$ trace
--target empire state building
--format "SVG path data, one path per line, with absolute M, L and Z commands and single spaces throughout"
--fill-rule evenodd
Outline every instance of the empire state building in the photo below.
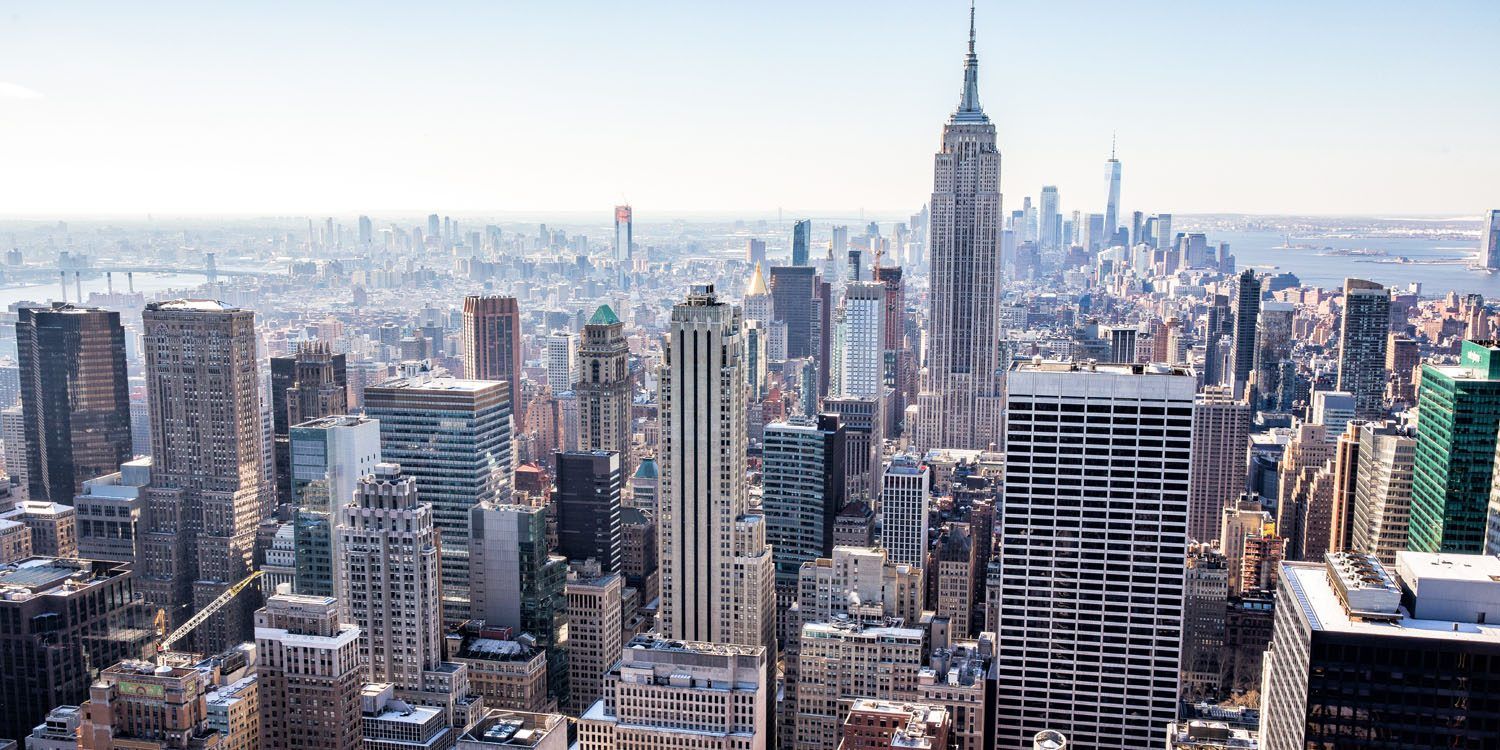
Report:
M 918 402 L 917 447 L 922 450 L 941 448 L 978 449 L 1001 444 L 1000 427 L 1003 398 L 999 356 L 999 330 L 996 319 L 1001 269 L 1002 197 L 1000 191 L 1001 155 L 996 144 L 996 129 L 980 105 L 978 95 L 978 61 L 975 48 L 973 7 L 960 104 L 943 128 L 941 149 L 935 156 L 930 226 L 931 274 L 928 351 Z

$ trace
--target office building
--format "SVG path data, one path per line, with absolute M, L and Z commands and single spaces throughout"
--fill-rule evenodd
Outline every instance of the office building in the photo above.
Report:
M 622 512 L 622 534 L 623 538 L 621 572 L 624 577 L 626 586 L 639 592 L 643 603 L 655 600 L 660 590 L 657 572 L 657 559 L 658 549 L 655 511 L 636 508 L 624 508 Z
M 112 472 L 132 457 L 124 333 L 118 312 L 63 303 L 42 307 L 21 307 L 16 310 L 16 345 L 20 388 L 19 393 L 24 421 L 28 488 L 30 499 L 69 503 L 86 480 Z
M 754 238 L 750 238 L 747 241 L 745 260 L 751 264 L 758 266 L 767 263 L 766 250 L 766 244 L 764 240 Z
M 556 515 L 557 553 L 573 561 L 595 560 L 604 573 L 618 573 L 621 567 L 623 537 L 621 509 L 621 497 L 623 481 L 620 453 L 603 450 L 556 453 L 556 488 L 553 495 L 553 504 Z
M 148 456 L 121 463 L 119 471 L 84 481 L 83 490 L 71 500 L 77 517 L 78 556 L 84 559 L 133 563 L 136 555 L 136 541 L 143 504 L 143 495 L 150 483 L 152 459 Z
M 1189 539 L 1206 543 L 1217 538 L 1223 509 L 1244 491 L 1249 455 L 1249 435 L 1253 414 L 1251 406 L 1242 399 L 1235 399 L 1228 387 L 1209 385 L 1195 398 L 1193 409 L 1192 453 L 1202 459 L 1192 463 L 1189 490 Z
M 888 750 L 903 748 L 939 750 L 949 747 L 949 736 L 951 729 L 951 718 L 943 707 L 932 705 L 861 698 L 854 701 L 843 724 L 838 750 Z
M 553 331 L 546 340 L 547 383 L 552 393 L 557 394 L 572 391 L 577 376 L 578 358 L 577 335 L 567 331 Z
M 631 458 L 632 426 L 633 378 L 628 366 L 629 348 L 624 333 L 624 325 L 608 305 L 600 305 L 584 328 L 580 344 L 577 381 L 574 386 L 579 408 L 579 451 L 612 451 L 619 454 L 622 472 L 627 474 L 634 469 Z
M 1059 213 L 1058 192 L 1056 186 L 1042 186 L 1039 204 L 1039 236 L 1038 243 L 1041 251 L 1058 251 L 1062 246 L 1062 240 L 1060 236 L 1061 222 Z
M 435 523 L 441 536 L 443 612 L 448 621 L 467 619 L 469 607 L 469 511 L 485 502 L 509 502 L 514 480 L 509 387 L 506 382 L 452 378 L 409 369 L 403 376 L 365 389 L 365 415 L 379 422 L 382 461 L 399 465 L 403 473 L 414 480 L 420 501 L 432 505 Z
M 1185 700 L 1215 700 L 1221 691 L 1228 594 L 1229 572 L 1225 555 L 1207 544 L 1192 544 L 1189 548 L 1184 586 L 1182 674 L 1182 695 Z
M 22 561 L 32 556 L 31 531 L 26 525 L 18 521 L 0 518 L 0 564 L 8 564 Z
M 255 613 L 256 666 L 261 717 L 261 750 L 302 750 L 309 748 L 332 750 L 355 750 L 362 746 L 360 697 L 365 671 L 359 657 L 359 627 L 340 621 L 337 602 L 331 597 L 278 594 L 267 598 L 265 606 Z
M 1487 341 L 1463 341 L 1457 365 L 1423 364 L 1418 396 L 1419 420 L 1416 438 L 1408 547 L 1414 551 L 1473 553 L 1483 552 L 1496 449 L 1496 433 L 1500 426 L 1500 344 Z
M 769 669 L 765 648 L 666 639 L 639 635 L 625 646 L 617 665 L 606 678 L 605 697 L 593 705 L 578 721 L 579 750 L 659 750 L 665 747 L 704 750 L 768 750 L 772 730 L 765 719 L 774 700 L 766 678 Z
M 24 525 L 30 533 L 30 555 L 43 557 L 78 558 L 76 511 L 73 507 L 42 500 L 22 500 L 11 509 L 0 514 L 0 519 L 18 522 Z
M 204 682 L 196 669 L 156 665 L 143 661 L 124 661 L 104 669 L 89 689 L 89 699 L 79 706 L 78 747 L 82 750 L 193 750 L 222 747 L 226 737 L 209 727 Z
M 931 200 L 931 261 L 930 330 L 926 358 L 926 379 L 920 388 L 916 448 L 922 451 L 939 448 L 984 448 L 1001 442 L 1000 424 L 1003 395 L 998 377 L 1000 329 L 995 315 L 1000 301 L 1002 205 L 1000 189 L 1001 163 L 995 127 L 980 106 L 978 95 L 978 59 L 974 49 L 974 31 L 972 18 L 961 102 L 943 129 L 942 148 L 934 157 L 934 189 Z
M 1256 405 L 1270 410 L 1289 411 L 1292 405 L 1276 397 L 1282 392 L 1281 371 L 1291 358 L 1293 347 L 1296 341 L 1293 335 L 1296 306 L 1290 303 L 1271 301 L 1262 303 L 1257 323 L 1257 336 L 1253 371 Z
M 880 498 L 881 510 L 880 544 L 887 550 L 891 562 L 911 565 L 921 569 L 926 563 L 926 544 L 928 537 L 931 474 L 927 466 L 911 456 L 897 456 L 884 466 Z
M 809 266 L 811 221 L 807 219 L 795 221 L 793 228 L 791 260 L 791 266 Z
M 566 580 L 568 567 L 566 558 L 548 553 L 546 512 L 542 508 L 516 505 L 492 505 L 487 503 L 472 508 L 469 536 L 473 543 L 472 573 L 473 591 L 470 617 L 492 628 L 510 628 L 516 633 L 529 635 L 546 653 L 549 700 L 556 705 L 568 705 Z
M 253 675 L 213 688 L 206 695 L 206 723 L 208 728 L 224 737 L 223 750 L 258 750 L 261 736 L 258 681 Z
M 793 700 L 795 707 L 794 726 L 781 725 L 777 731 L 791 734 L 785 738 L 795 750 L 814 750 L 836 746 L 848 706 L 856 698 L 883 698 L 889 700 L 916 700 L 920 673 L 925 663 L 926 633 L 914 623 L 907 625 L 897 622 L 865 625 L 845 618 L 828 622 L 808 623 L 801 627 L 794 680 L 788 679 L 788 694 L 783 700 Z
M 456 750 L 568 750 L 576 745 L 569 745 L 570 723 L 562 714 L 514 711 L 510 710 L 492 710 L 476 725 L 461 735 L 456 746 Z
M 359 628 L 359 662 L 367 667 L 366 681 L 393 685 L 399 699 L 441 709 L 445 720 L 464 727 L 466 711 L 477 708 L 469 694 L 467 670 L 463 665 L 444 662 L 440 599 L 439 542 L 431 506 L 420 500 L 414 480 L 393 464 L 381 463 L 359 480 L 351 500 L 339 506 L 335 535 L 336 585 L 347 620 Z
M 354 416 L 328 416 L 293 425 L 288 431 L 290 499 L 293 508 L 295 577 L 293 589 L 296 593 L 339 598 L 341 606 L 348 603 L 335 587 L 333 536 L 337 509 L 352 497 L 361 478 L 372 472 L 381 459 L 379 425 L 375 420 Z
M 206 299 L 148 303 L 143 314 L 146 381 L 151 411 L 153 465 L 139 537 L 137 586 L 151 608 L 165 611 L 170 630 L 250 573 L 256 528 L 270 513 L 275 496 L 267 473 L 254 313 Z M 249 637 L 251 598 L 238 597 L 188 636 L 195 650 L 214 654 Z
M 888 561 L 887 551 L 880 548 L 835 547 L 831 556 L 804 563 L 799 572 L 797 604 L 789 621 L 795 634 L 803 624 L 847 619 L 868 623 L 880 623 L 893 619 L 916 624 L 921 616 L 925 593 L 922 568 Z
M 1264 667 L 1260 745 L 1267 750 L 1301 750 L 1308 747 L 1369 748 L 1424 748 L 1485 747 L 1500 743 L 1500 726 L 1492 720 L 1500 705 L 1500 688 L 1493 679 L 1500 646 L 1500 561 L 1492 556 L 1398 552 L 1394 575 L 1370 555 L 1333 553 L 1320 563 L 1288 563 L 1283 567 L 1274 630 Z
M 982 588 L 976 553 L 977 543 L 968 523 L 948 521 L 940 530 L 933 547 L 928 566 L 929 598 L 936 616 L 947 618 L 953 635 L 960 638 L 971 637 L 979 628 L 971 628 L 971 616 L 975 603 L 976 592 Z
M 794 602 L 798 575 L 802 564 L 832 554 L 835 520 L 845 501 L 845 433 L 837 415 L 823 414 L 814 419 L 803 418 L 767 425 L 762 453 L 762 508 L 765 515 L 766 539 L 772 546 L 779 611 L 783 611 Z
M 1500 210 L 1490 210 L 1481 231 L 1479 258 L 1479 265 L 1488 269 L 1500 269 Z
M 1232 305 L 1232 343 L 1229 355 L 1229 383 L 1233 389 L 1233 395 L 1237 398 L 1245 397 L 1249 387 L 1249 380 L 1254 368 L 1257 329 L 1261 300 L 1261 282 L 1253 270 L 1248 269 L 1234 278 Z
M 834 369 L 830 392 L 837 396 L 879 399 L 886 393 L 885 333 L 886 285 L 880 282 L 854 282 L 846 285 L 843 305 L 835 329 L 832 353 Z
M 1110 245 L 1114 245 L 1114 239 L 1119 229 L 1119 210 L 1121 179 L 1121 163 L 1116 157 L 1112 139 L 1111 155 L 1106 164 L 1107 197 L 1103 231 L 1105 237 Z
M 785 359 L 792 359 L 814 357 L 819 353 L 816 339 L 817 313 L 814 302 L 819 282 L 816 270 L 810 267 L 773 266 L 770 270 L 769 288 L 771 299 L 771 307 L 776 320 L 785 325 Z
M 470 620 L 447 635 L 447 653 L 450 660 L 467 668 L 471 690 L 482 698 L 486 707 L 524 711 L 547 711 L 556 709 L 556 701 L 548 696 L 548 655 L 529 634 L 516 634 L 512 628 L 490 627 L 481 620 Z
M 33 729 L 32 733 L 25 738 L 27 750 L 77 750 L 79 743 L 78 731 L 81 724 L 82 715 L 79 706 L 69 705 L 61 705 L 49 711 L 44 722 Z
M 369 683 L 361 688 L 361 730 L 364 750 L 453 750 L 457 732 L 467 725 L 452 728 L 443 710 L 430 706 L 416 705 L 397 697 L 397 687 L 388 683 Z
M 1395 566 L 1396 553 L 1407 548 L 1409 518 L 1411 509 L 1415 446 L 1416 442 L 1410 431 L 1392 422 L 1373 422 L 1360 425 L 1357 475 L 1349 550 L 1372 555 L 1384 565 Z
M 1135 326 L 1116 326 L 1108 329 L 1109 356 L 1108 361 L 1116 363 L 1132 363 L 1137 361 L 1137 345 L 1139 338 L 1139 329 Z
M 137 604 L 131 567 L 125 563 L 34 557 L 0 566 L 0 654 L 0 664 L 7 665 L 0 683 L 0 738 L 22 738 L 56 706 L 76 704 L 87 697 L 89 686 L 102 668 L 127 659 L 141 659 L 147 647 L 146 617 Z
M 845 457 L 843 463 L 844 493 L 845 503 L 860 499 L 871 502 L 877 494 L 880 486 L 885 430 L 882 409 L 883 400 L 852 397 L 830 397 L 823 400 L 822 413 L 836 415 L 844 431 Z
M 317 418 L 349 413 L 346 361 L 344 353 L 334 354 L 327 342 L 299 343 L 293 357 L 271 357 L 271 403 L 273 423 L 275 465 L 278 504 L 292 503 L 292 478 L 289 435 L 291 427 Z
M 1094 365 L 1054 362 L 1016 364 L 1008 375 L 1005 511 L 1001 525 L 1000 648 L 1000 693 L 997 705 L 997 745 L 1019 746 L 1044 728 L 1062 731 L 1082 747 L 1132 749 L 1158 743 L 1162 726 L 1176 717 L 1178 693 L 1195 382 L 1192 372 L 1163 365 Z M 1081 437 L 1056 419 L 1057 412 L 1077 413 L 1086 425 Z M 1110 575 L 1127 555 L 1133 564 L 1129 577 Z M 1132 685 L 1130 702 L 1117 700 L 1121 683 Z
M 502 381 L 509 384 L 508 398 L 512 399 L 511 408 L 516 426 L 525 424 L 525 406 L 520 402 L 523 353 L 520 311 L 516 298 L 505 296 L 484 296 L 470 295 L 465 298 L 462 315 L 462 347 L 465 358 L 465 376 L 475 380 Z
M 669 639 L 774 648 L 774 578 L 771 547 L 767 544 L 765 518 L 750 514 L 746 481 L 746 445 L 742 330 L 739 309 L 719 300 L 711 286 L 696 287 L 685 302 L 674 306 L 660 375 L 661 451 L 661 493 L 658 534 L 661 595 L 659 613 L 660 632 Z
M 1362 420 L 1380 419 L 1385 413 L 1384 399 L 1388 374 L 1385 365 L 1390 328 L 1390 291 L 1377 283 L 1351 278 L 1345 280 L 1341 332 L 1337 389 L 1352 394 L 1355 400 L 1355 417 Z
M 584 562 L 571 566 L 566 586 L 567 607 L 569 614 L 568 670 L 569 700 L 567 713 L 579 717 L 604 695 L 604 684 L 608 671 L 619 658 L 622 645 L 622 617 L 621 598 L 624 580 L 618 573 L 602 571 L 597 562 Z

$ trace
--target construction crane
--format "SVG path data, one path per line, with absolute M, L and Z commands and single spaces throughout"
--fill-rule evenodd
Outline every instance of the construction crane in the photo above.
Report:
M 263 575 L 263 571 L 257 570 L 225 590 L 204 608 L 196 613 L 178 628 L 162 638 L 166 623 L 165 613 L 159 611 L 156 618 L 157 633 L 160 638 L 156 647 L 158 664 L 162 662 L 165 654 L 170 648 L 226 605 L 237 595 Z

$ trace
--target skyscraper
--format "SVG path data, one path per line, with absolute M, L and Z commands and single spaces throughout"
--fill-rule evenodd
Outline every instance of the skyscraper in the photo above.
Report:
M 86 480 L 112 473 L 132 457 L 129 393 L 126 377 L 124 333 L 117 312 L 55 302 L 51 307 L 22 307 L 17 310 L 16 335 L 20 399 L 24 420 L 27 479 L 30 498 L 69 504 Z
M 1053 727 L 1086 748 L 1132 750 L 1157 744 L 1162 726 L 1175 718 L 1177 708 L 1194 404 L 1196 379 L 1190 371 L 1158 365 L 1089 365 L 1062 362 L 1018 363 L 1008 375 L 1005 510 L 1001 527 L 999 683 L 1011 686 L 998 692 L 997 746 L 1020 747 L 1038 731 Z M 1059 412 L 1079 415 L 1082 433 L 1056 418 Z M 1121 684 L 1131 685 L 1129 700 L 1120 700 Z
M 1253 412 L 1249 404 L 1233 398 L 1227 387 L 1210 385 L 1204 388 L 1194 401 L 1192 446 L 1194 455 L 1200 458 L 1191 465 L 1192 475 L 1189 490 L 1188 536 L 1191 540 L 1207 543 L 1218 537 L 1223 509 L 1232 503 L 1244 490 L 1249 458 L 1250 432 Z
M 614 209 L 614 229 L 613 246 L 615 263 L 619 266 L 619 276 L 622 286 L 628 277 L 633 260 L 633 213 L 631 205 L 616 205 Z
M 1362 748 L 1416 748 L 1489 747 L 1500 743 L 1500 732 L 1490 718 L 1500 704 L 1500 690 L 1493 679 L 1500 652 L 1500 561 L 1491 556 L 1432 554 L 1401 551 L 1392 572 L 1368 555 L 1331 553 L 1323 563 L 1288 563 L 1282 567 L 1272 639 L 1265 657 L 1259 746 L 1268 750 L 1302 750 L 1313 747 Z M 1461 695 L 1439 698 L 1460 685 Z
M 1418 403 L 1420 415 L 1416 438 L 1409 536 L 1410 549 L 1425 552 L 1480 553 L 1485 543 L 1486 519 L 1496 453 L 1496 432 L 1500 425 L 1500 344 L 1489 341 L 1463 341 L 1458 365 L 1422 364 Z
M 569 617 L 568 676 L 570 704 L 567 709 L 571 715 L 581 716 L 604 694 L 604 682 L 611 667 L 620 657 L 623 633 L 621 600 L 623 581 L 621 574 L 601 572 L 596 562 L 585 561 L 570 566 L 566 588 Z
M 566 558 L 548 553 L 546 512 L 540 507 L 485 503 L 470 510 L 470 537 L 473 541 L 471 573 L 473 595 L 469 617 L 482 620 L 490 627 L 509 628 L 531 635 L 546 654 L 547 695 L 563 705 L 569 700 L 566 591 L 568 564 Z
M 329 416 L 295 425 L 289 431 L 291 502 L 294 509 L 295 593 L 338 597 L 342 605 L 348 603 L 335 587 L 333 535 L 337 509 L 352 497 L 360 478 L 372 471 L 381 458 L 379 426 L 374 420 L 356 416 Z
M 886 465 L 883 473 L 880 500 L 882 511 L 881 544 L 888 552 L 889 561 L 894 564 L 906 564 L 918 568 L 925 567 L 928 535 L 931 474 L 929 468 L 910 456 L 897 456 Z
M 1260 304 L 1260 282 L 1253 270 L 1247 269 L 1236 277 L 1234 282 L 1232 348 L 1229 353 L 1230 361 L 1229 373 L 1234 397 L 1240 398 L 1245 396 L 1255 361 L 1256 335 Z
M 750 514 L 745 479 L 746 444 L 742 333 L 739 309 L 718 299 L 711 285 L 695 288 L 686 300 L 673 308 L 660 380 L 661 442 L 661 494 L 658 537 L 661 578 L 660 630 L 667 638 L 774 648 L 774 574 L 763 516 Z
M 556 514 L 557 552 L 572 561 L 595 560 L 603 573 L 617 573 L 621 570 L 622 534 L 621 496 L 624 478 L 619 454 L 611 451 L 595 450 L 556 453 L 556 488 L 553 498 Z
M 414 369 L 403 376 L 365 389 L 365 415 L 379 421 L 382 460 L 401 466 L 402 472 L 414 479 L 421 500 L 432 505 L 436 525 L 442 537 L 443 602 L 446 616 L 453 621 L 468 618 L 469 510 L 484 502 L 508 502 L 515 481 L 508 383 L 452 378 Z
M 270 512 L 273 494 L 266 472 L 253 312 L 206 299 L 148 303 L 143 314 L 146 381 L 152 412 L 152 480 L 146 498 L 138 560 L 140 567 L 138 586 L 149 606 L 166 611 L 169 626 L 177 625 L 250 573 L 256 528 Z M 245 640 L 249 633 L 250 598 L 240 596 L 195 630 L 191 637 L 198 652 L 215 653 Z
M 1484 268 L 1493 269 L 1500 269 L 1500 209 L 1488 211 L 1487 220 L 1482 229 L 1479 256 L 1480 263 Z
M 1112 246 L 1119 227 L 1119 212 L 1121 177 L 1121 163 L 1116 157 L 1114 144 L 1112 139 L 1111 155 L 1106 163 L 1107 197 L 1106 209 L 1104 217 L 1104 238 Z
M 777 320 L 785 324 L 786 359 L 813 357 L 818 353 L 815 337 L 815 309 L 814 300 L 819 280 L 815 269 L 808 267 L 772 266 L 770 274 L 770 290 L 773 312 Z
M 845 433 L 837 414 L 822 414 L 814 418 L 797 418 L 793 421 L 766 425 L 763 450 L 762 505 L 766 518 L 766 538 L 772 546 L 779 604 L 783 609 L 794 602 L 798 572 L 802 563 L 831 555 L 835 519 L 845 500 Z
M 263 750 L 356 750 L 362 747 L 360 696 L 364 673 L 359 656 L 359 628 L 340 620 L 337 601 L 330 597 L 275 595 L 268 598 L 265 607 L 255 613 L 256 667 L 262 731 L 260 739 Z
M 835 395 L 875 399 L 882 398 L 886 389 L 885 366 L 885 318 L 887 289 L 883 282 L 853 282 L 846 286 L 840 319 L 835 324 L 835 335 L 831 355 L 834 367 L 830 391 Z
M 351 499 L 340 506 L 336 539 L 338 589 L 347 619 L 359 628 L 359 660 L 367 669 L 367 681 L 392 684 L 399 699 L 442 709 L 452 726 L 470 725 L 480 705 L 469 693 L 467 665 L 444 662 L 440 576 L 439 536 L 434 525 L 432 507 L 420 500 L 413 478 L 403 475 L 399 466 L 383 462 L 359 480 Z
M 902 419 L 892 417 L 905 414 L 906 407 L 910 398 L 914 371 L 912 353 L 904 343 L 906 314 L 902 267 L 898 266 L 877 266 L 874 270 L 874 279 L 885 286 L 885 305 L 882 317 L 883 332 L 882 339 L 884 367 L 884 384 L 890 391 L 891 397 L 887 406 L 888 423 L 894 433 L 899 434 Z
M 523 355 L 520 314 L 516 298 L 503 296 L 480 296 L 472 295 L 465 298 L 463 308 L 462 341 L 467 377 L 472 379 L 504 381 L 508 383 L 515 425 L 524 424 L 524 406 L 519 397 Z
M 1039 236 L 1039 246 L 1042 251 L 1055 251 L 1062 246 L 1060 235 L 1058 188 L 1050 186 L 1042 186 L 1040 199 Z
M 1003 398 L 999 377 L 999 329 L 996 318 L 1001 270 L 1002 197 L 1000 192 L 1001 156 L 996 143 L 996 129 L 979 104 L 973 9 L 960 104 L 944 127 L 941 148 L 934 158 L 934 188 L 931 201 L 931 253 L 930 332 L 926 366 L 926 381 L 919 396 L 918 448 L 984 448 L 1000 441 L 999 423 Z
M 1371 281 L 1350 278 L 1345 280 L 1337 389 L 1352 394 L 1355 401 L 1355 419 L 1374 420 L 1383 416 L 1387 374 L 1385 367 L 1386 353 L 1390 330 L 1390 291 L 1384 287 Z
M 809 266 L 809 257 L 811 224 L 809 219 L 803 219 L 795 222 L 793 228 L 792 256 L 791 266 Z
M 1407 548 L 1415 441 L 1409 432 L 1392 422 L 1371 423 L 1361 425 L 1350 551 L 1373 555 L 1384 565 L 1395 565 L 1397 552 Z
M 567 331 L 554 331 L 547 337 L 546 348 L 547 381 L 550 389 L 554 395 L 572 391 L 577 374 L 578 355 L 577 336 Z
M 632 425 L 631 418 L 633 384 L 628 365 L 629 349 L 624 333 L 624 325 L 608 305 L 601 305 L 584 327 L 579 351 L 578 376 L 574 388 L 579 401 L 579 449 L 612 451 L 619 454 L 622 472 L 629 474 L 633 469 L 631 458 Z
M 275 467 L 278 504 L 291 503 L 291 464 L 289 438 L 290 427 L 321 417 L 348 413 L 346 358 L 342 353 L 334 354 L 326 342 L 301 343 L 292 357 L 271 357 L 271 388 Z

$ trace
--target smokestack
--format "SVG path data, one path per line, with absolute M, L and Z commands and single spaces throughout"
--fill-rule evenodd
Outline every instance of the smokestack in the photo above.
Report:
M 128 290 L 131 294 L 134 294 L 133 277 L 133 271 L 127 272 Z
M 113 295 L 112 277 L 112 272 L 106 271 L 107 290 L 107 294 L 111 296 Z
M 66 271 L 59 271 L 60 279 L 60 288 L 63 302 L 67 302 L 66 291 Z
M 83 297 L 81 287 L 81 272 L 75 270 L 75 285 L 77 302 L 82 303 L 83 301 Z

